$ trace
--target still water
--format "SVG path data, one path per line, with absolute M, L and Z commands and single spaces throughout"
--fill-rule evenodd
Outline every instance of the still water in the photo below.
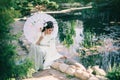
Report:
M 63 23 L 67 24 L 67 26 L 70 26 L 72 20 L 73 21 L 75 22 L 74 28 L 76 35 L 74 37 L 74 41 L 73 45 L 72 45 L 68 48 L 64 47 L 61 45 L 59 45 L 59 40 L 58 42 L 58 46 L 56 46 L 60 49 L 61 47 L 61 50 L 59 50 L 60 53 L 65 55 L 78 61 L 82 63 L 83 63 L 83 65 L 87 67 L 93 65 L 91 66 L 97 65 L 107 71 L 112 67 L 115 65 L 118 65 L 120 62 L 120 29 L 120 25 L 118 24 L 110 24 L 110 22 L 103 22 L 102 20 L 94 18 L 95 19 L 87 19 L 85 20 L 80 17 L 82 16 L 73 17 L 72 15 L 71 19 L 69 16 L 64 17 L 58 18 L 58 24 L 61 19 Z M 97 42 L 99 42 L 102 44 L 97 44 Z M 92 54 L 94 56 L 91 58 Z M 99 57 L 96 57 L 96 55 L 98 56 L 99 54 Z M 91 63 L 89 63 L 90 61 L 91 59 Z M 84 45 L 87 44 L 87 46 Z M 84 56 L 83 54 L 84 51 Z M 61 27 L 60 25 L 59 27 Z M 89 35 L 86 35 L 87 34 Z M 92 49 L 94 50 L 91 50 Z M 83 59 L 85 60 L 82 60 Z

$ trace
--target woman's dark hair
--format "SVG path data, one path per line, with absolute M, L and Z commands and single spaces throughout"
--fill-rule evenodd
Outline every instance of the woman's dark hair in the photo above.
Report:
M 44 27 L 43 26 L 42 32 L 46 31 L 45 30 L 45 29 L 54 28 L 53 23 L 52 21 L 49 21 L 44 24 L 48 24 Z

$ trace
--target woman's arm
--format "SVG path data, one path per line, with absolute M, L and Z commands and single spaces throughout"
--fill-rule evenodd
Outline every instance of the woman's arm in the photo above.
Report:
M 40 36 L 38 40 L 36 42 L 37 45 L 40 45 L 40 43 L 43 38 L 43 36 Z

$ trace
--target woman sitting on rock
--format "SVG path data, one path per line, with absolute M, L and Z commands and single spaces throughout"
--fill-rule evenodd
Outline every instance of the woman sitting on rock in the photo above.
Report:
M 56 60 L 60 58 L 61 57 L 63 56 L 59 54 L 56 49 L 55 44 L 55 40 L 54 36 L 53 38 L 51 34 L 54 28 L 53 23 L 54 22 L 49 21 L 45 23 L 47 24 L 46 25 L 44 28 L 43 26 L 42 33 L 38 35 L 38 37 L 35 42 L 36 43 L 31 46 L 30 56 L 29 54 L 30 60 L 31 58 L 34 63 L 34 67 L 36 71 L 43 69 L 49 69 L 54 60 Z

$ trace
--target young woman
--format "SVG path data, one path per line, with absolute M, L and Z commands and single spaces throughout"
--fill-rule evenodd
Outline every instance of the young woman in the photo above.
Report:
M 59 54 L 56 49 L 55 44 L 55 40 L 52 36 L 51 34 L 54 28 L 53 23 L 54 22 L 48 21 L 47 23 L 46 21 L 46 26 L 42 29 L 42 33 L 38 35 L 38 37 L 36 41 L 35 40 L 35 44 L 32 45 L 30 53 L 30 57 L 34 63 L 35 65 L 34 66 L 36 71 L 38 71 L 40 69 L 46 69 L 50 68 L 50 66 L 54 60 L 58 59 L 63 56 Z

